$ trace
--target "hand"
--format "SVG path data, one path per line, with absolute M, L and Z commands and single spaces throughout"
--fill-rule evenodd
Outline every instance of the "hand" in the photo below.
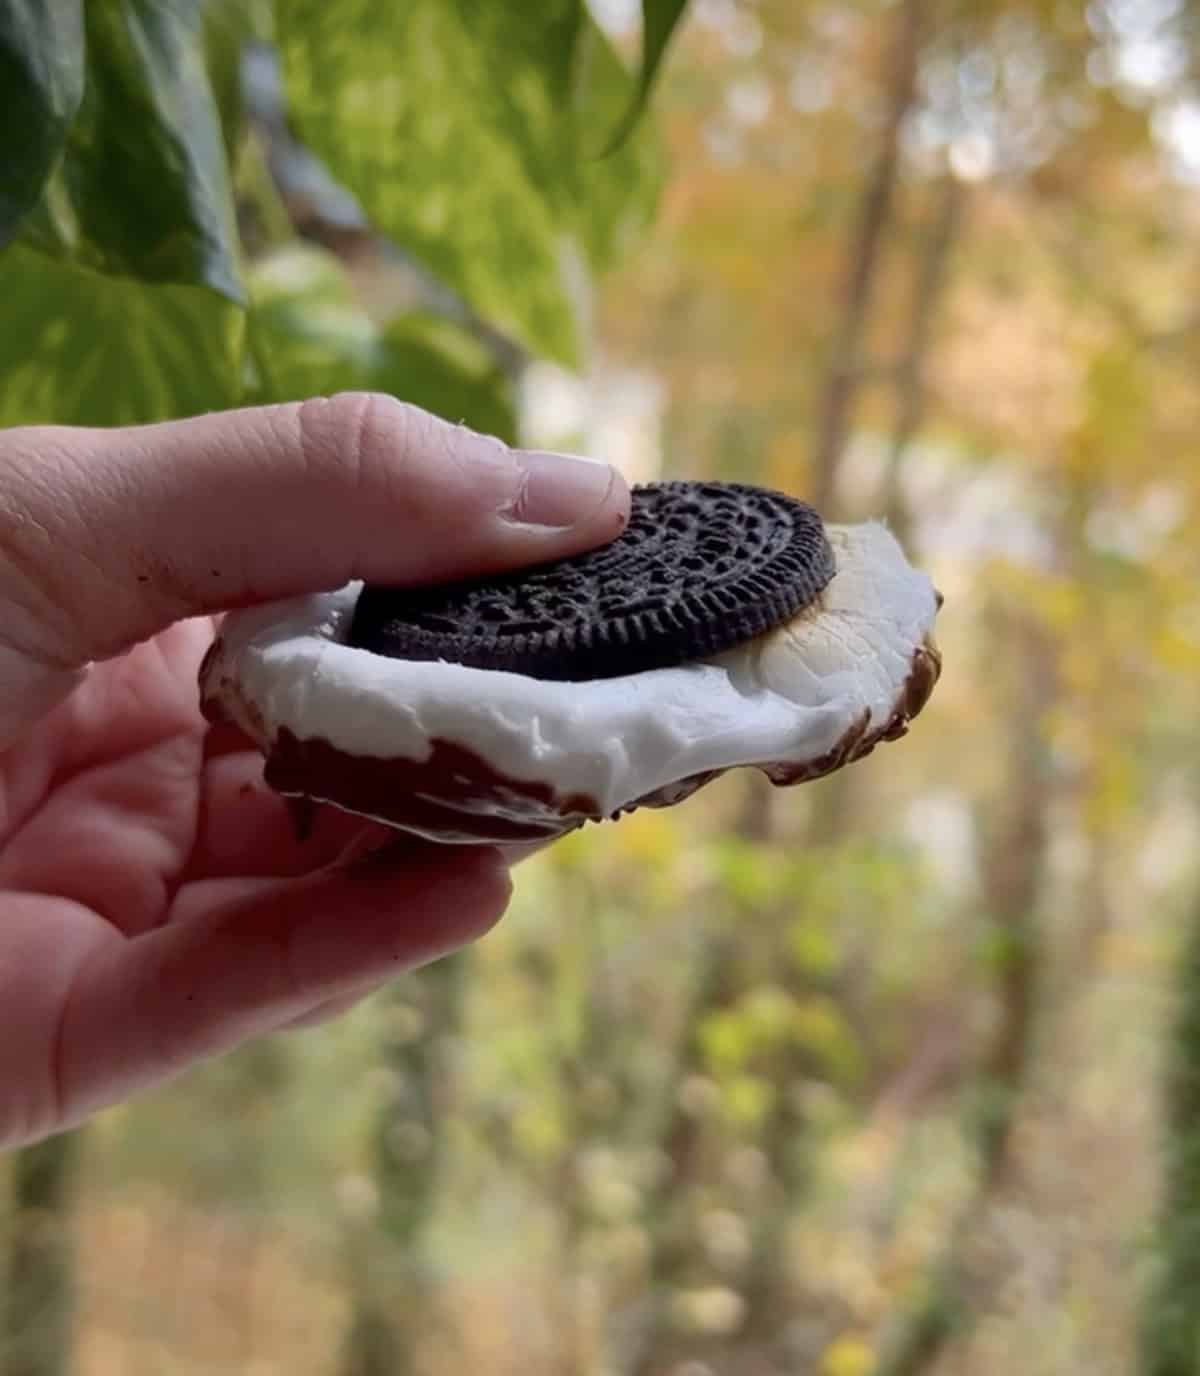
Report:
M 303 845 L 294 840 L 283 802 L 262 784 L 261 756 L 229 728 L 208 728 L 198 712 L 197 672 L 218 612 L 237 606 L 336 587 L 354 577 L 396 583 L 451 578 L 555 558 L 602 543 L 619 533 L 629 508 L 625 484 L 605 465 L 515 450 L 382 397 L 351 395 L 125 430 L 34 428 L 0 431 L 0 1145 L 32 1141 L 258 1034 L 331 1015 L 385 980 L 479 936 L 500 916 L 510 893 L 505 859 L 493 848 L 437 847 L 326 808 Z

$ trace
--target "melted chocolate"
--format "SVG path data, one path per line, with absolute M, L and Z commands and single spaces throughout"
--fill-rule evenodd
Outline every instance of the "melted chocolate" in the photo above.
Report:
M 324 801 L 438 841 L 468 843 L 537 840 L 556 836 L 602 815 L 595 801 L 580 793 L 562 796 L 546 783 L 514 779 L 496 770 L 482 757 L 456 743 L 440 739 L 431 740 L 431 754 L 424 760 L 349 755 L 320 738 L 301 740 L 282 727 L 269 753 L 265 771 L 266 782 L 279 792 Z

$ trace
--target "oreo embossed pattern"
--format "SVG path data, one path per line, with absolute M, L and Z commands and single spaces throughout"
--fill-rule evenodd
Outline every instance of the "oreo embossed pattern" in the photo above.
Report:
M 816 599 L 834 577 L 836 563 L 820 517 L 809 505 L 779 492 L 741 484 L 668 480 L 635 487 L 626 531 L 609 545 L 578 556 L 516 573 L 428 588 L 365 587 L 357 603 L 349 644 L 396 659 L 434 660 L 519 673 L 543 680 L 578 681 L 615 677 L 672 666 L 727 651 L 788 621 Z

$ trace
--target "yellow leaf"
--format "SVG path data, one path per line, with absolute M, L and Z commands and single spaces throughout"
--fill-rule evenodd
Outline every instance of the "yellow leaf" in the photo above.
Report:
M 821 1376 L 865 1376 L 873 1369 L 874 1359 L 870 1346 L 861 1338 L 853 1335 L 846 1334 L 838 1337 L 824 1352 L 820 1368 Z

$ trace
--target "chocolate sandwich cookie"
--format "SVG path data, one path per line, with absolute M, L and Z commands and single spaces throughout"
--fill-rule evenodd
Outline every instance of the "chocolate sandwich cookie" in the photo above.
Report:
M 637 806 L 672 806 L 731 767 L 757 767 L 777 784 L 795 784 L 833 771 L 902 735 L 929 698 L 942 664 L 932 633 L 940 600 L 929 579 L 909 564 L 895 539 L 881 524 L 825 525 L 800 501 L 740 486 L 665 482 L 636 490 L 631 528 L 606 550 L 517 575 L 407 593 L 350 583 L 334 592 L 241 611 L 227 616 L 200 672 L 201 705 L 210 720 L 232 720 L 261 746 L 267 783 L 289 798 L 322 801 L 443 842 L 504 842 L 552 837 L 590 820 L 618 817 Z
M 835 575 L 835 560 L 820 517 L 809 505 L 781 493 L 742 484 L 669 480 L 633 488 L 629 525 L 615 541 L 601 548 L 532 569 L 431 588 L 365 587 L 357 602 L 349 644 L 400 660 L 434 660 L 523 674 L 543 680 L 582 681 L 640 673 L 722 653 L 782 624 L 812 603 Z

